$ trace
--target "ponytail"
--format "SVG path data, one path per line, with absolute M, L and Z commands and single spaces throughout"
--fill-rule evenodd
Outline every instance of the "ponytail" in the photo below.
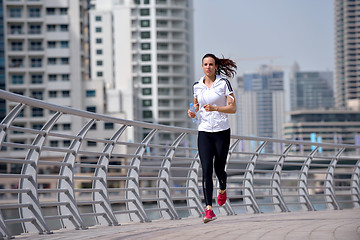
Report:
M 236 63 L 232 60 L 228 58 L 224 58 L 220 59 L 218 58 L 213 54 L 207 53 L 209 54 L 204 55 L 204 56 L 202 59 L 209 57 L 213 58 L 215 61 L 215 65 L 218 65 L 218 67 L 216 71 L 216 74 L 221 75 L 221 74 L 226 76 L 230 78 L 232 78 L 235 76 L 237 67 Z

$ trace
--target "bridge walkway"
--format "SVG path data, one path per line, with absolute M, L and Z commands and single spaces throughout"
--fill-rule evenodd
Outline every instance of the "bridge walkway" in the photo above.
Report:
M 49 239 L 54 240 L 105 239 L 109 240 L 122 239 L 148 239 L 165 240 L 169 239 L 174 240 L 179 239 L 183 240 L 188 239 L 242 239 L 253 240 L 257 239 L 266 240 L 279 240 L 283 239 L 296 240 L 314 239 L 319 240 L 339 239 L 348 240 L 360 240 L 360 209 L 347 209 L 345 210 L 334 210 L 279 213 L 251 214 L 233 215 L 232 216 L 220 215 L 217 220 L 206 224 L 203 224 L 200 218 L 187 218 L 179 220 L 158 220 L 147 223 L 128 223 L 113 227 L 107 226 L 101 227 L 97 226 L 84 230 L 63 230 L 55 231 L 51 234 L 40 235 L 36 234 L 24 234 L 15 238 L 18 239 L 29 239 L 33 240 L 37 239 L 42 240 Z

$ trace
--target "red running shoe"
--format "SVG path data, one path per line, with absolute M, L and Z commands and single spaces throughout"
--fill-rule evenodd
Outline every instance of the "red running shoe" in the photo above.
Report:
M 206 223 L 211 221 L 216 220 L 216 216 L 213 211 L 208 209 L 209 210 L 205 210 L 205 215 L 203 219 L 203 222 Z
M 217 199 L 218 205 L 221 206 L 226 202 L 227 198 L 226 189 L 225 191 L 222 195 L 220 192 L 220 189 L 219 192 Z

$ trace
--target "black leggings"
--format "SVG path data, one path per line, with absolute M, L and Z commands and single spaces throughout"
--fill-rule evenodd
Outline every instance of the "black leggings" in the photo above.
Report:
M 229 148 L 230 142 L 230 129 L 218 132 L 210 132 L 198 131 L 198 149 L 200 160 L 202 165 L 202 169 L 203 175 L 202 180 L 204 196 L 206 205 L 212 206 L 213 182 L 212 178 L 213 172 L 213 167 L 214 165 L 216 175 L 219 181 L 221 191 L 222 190 L 226 190 L 226 184 L 227 174 L 225 171 L 225 167 Z M 215 156 L 215 161 L 213 161 Z

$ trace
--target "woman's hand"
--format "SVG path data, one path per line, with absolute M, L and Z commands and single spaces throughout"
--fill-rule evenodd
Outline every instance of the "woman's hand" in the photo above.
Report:
M 189 109 L 188 110 L 188 116 L 191 118 L 193 118 L 197 115 Z
M 219 106 L 218 108 L 218 106 L 214 106 L 209 104 L 207 104 L 203 106 L 204 108 L 207 112 L 210 111 L 218 111 Z

